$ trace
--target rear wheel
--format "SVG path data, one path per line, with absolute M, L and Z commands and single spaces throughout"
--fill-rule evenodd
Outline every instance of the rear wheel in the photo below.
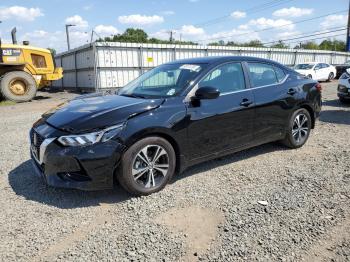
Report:
M 128 149 L 122 157 L 121 166 L 117 175 L 118 180 L 125 190 L 134 195 L 148 195 L 159 191 L 163 189 L 169 181 L 175 172 L 176 156 L 173 148 L 169 142 L 160 137 L 147 137 L 137 142 Z
M 328 79 L 327 79 L 329 82 L 334 79 L 334 73 L 332 72 L 330 73 L 329 74 Z
M 309 113 L 306 109 L 302 108 L 297 110 L 292 114 L 292 115 L 289 121 L 289 123 L 287 129 L 287 133 L 285 139 L 281 142 L 285 145 L 290 148 L 297 148 L 301 147 L 305 144 L 308 139 L 311 129 L 311 121 L 312 121 L 311 117 Z
M 12 71 L 14 72 L 9 72 L 4 75 L 1 79 L 0 84 L 0 90 L 2 95 L 5 99 L 10 100 L 16 102 L 24 102 L 32 100 L 36 96 L 37 88 L 36 83 L 33 77 L 29 74 L 23 71 Z

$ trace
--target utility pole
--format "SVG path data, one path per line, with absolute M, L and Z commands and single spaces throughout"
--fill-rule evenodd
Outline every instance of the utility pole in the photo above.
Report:
M 172 43 L 174 39 L 173 36 L 176 32 L 172 30 L 170 31 L 169 32 L 170 36 L 169 41 Z
M 77 25 L 70 24 L 66 24 L 65 26 L 66 30 L 66 34 L 67 40 L 68 52 L 70 49 L 70 44 L 69 31 L 69 27 L 75 26 Z
M 346 40 L 346 51 L 349 52 L 350 52 L 350 0 L 349 2 L 348 17 L 347 33 Z

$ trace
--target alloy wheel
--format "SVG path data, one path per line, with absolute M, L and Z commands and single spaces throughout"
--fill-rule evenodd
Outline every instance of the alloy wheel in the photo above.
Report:
M 296 116 L 293 123 L 292 132 L 293 139 L 299 144 L 304 142 L 308 135 L 309 129 L 308 117 L 303 113 L 301 113 L 297 115 Z
M 140 185 L 147 189 L 153 188 L 159 186 L 168 174 L 169 166 L 169 155 L 163 147 L 159 145 L 147 145 L 138 152 L 135 157 L 133 161 L 132 168 L 132 174 L 135 181 Z

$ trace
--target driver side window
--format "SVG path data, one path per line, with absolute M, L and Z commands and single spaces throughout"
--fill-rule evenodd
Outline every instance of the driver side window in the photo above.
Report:
M 217 88 L 220 92 L 220 94 L 224 94 L 245 89 L 245 84 L 243 71 L 242 67 L 240 63 L 231 63 L 229 64 L 225 64 L 218 67 L 208 74 L 204 79 L 199 82 L 199 87 L 212 87 Z

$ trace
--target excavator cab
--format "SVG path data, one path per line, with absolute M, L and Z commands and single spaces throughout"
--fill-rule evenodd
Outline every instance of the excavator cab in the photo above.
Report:
M 52 81 L 60 79 L 63 77 L 63 68 L 56 68 L 53 57 L 50 50 L 47 49 L 30 46 L 28 41 L 24 41 L 22 45 L 17 44 L 16 33 L 16 27 L 11 31 L 12 37 L 12 44 L 5 44 L 0 42 L 0 90 L 1 94 L 5 99 L 17 102 L 23 102 L 32 100 L 35 96 L 38 88 L 39 89 L 50 85 Z

